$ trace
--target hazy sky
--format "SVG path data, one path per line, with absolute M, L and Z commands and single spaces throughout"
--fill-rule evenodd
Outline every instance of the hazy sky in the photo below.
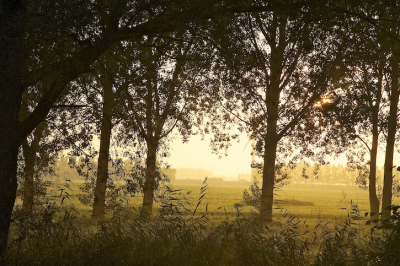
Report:
M 238 177 L 239 174 L 250 174 L 251 154 L 251 143 L 248 144 L 245 150 L 243 150 L 248 140 L 245 135 L 241 136 L 240 143 L 234 141 L 228 151 L 228 156 L 223 156 L 220 160 L 217 154 L 213 154 L 210 145 L 210 137 L 206 137 L 202 142 L 200 135 L 191 136 L 191 137 L 188 143 L 183 143 L 179 138 L 170 143 L 171 150 L 170 152 L 171 156 L 166 160 L 172 168 L 203 168 L 212 171 L 214 175 L 222 175 L 228 177 Z
M 197 135 L 191 137 L 188 143 L 184 143 L 178 138 L 170 143 L 171 150 L 170 151 L 171 156 L 166 160 L 172 168 L 201 168 L 212 171 L 214 175 L 220 175 L 228 177 L 238 177 L 239 174 L 250 174 L 251 154 L 251 143 L 248 144 L 245 150 L 244 149 L 248 140 L 244 133 L 240 138 L 240 143 L 234 141 L 228 151 L 228 156 L 223 156 L 220 160 L 217 155 L 212 153 L 210 146 L 210 136 L 206 137 L 202 142 L 201 136 Z M 384 151 L 380 150 L 378 154 L 378 166 L 383 166 L 384 162 Z M 340 163 L 346 165 L 346 160 L 344 155 L 338 159 L 330 162 L 336 164 Z M 394 165 L 400 166 L 400 156 L 395 150 Z

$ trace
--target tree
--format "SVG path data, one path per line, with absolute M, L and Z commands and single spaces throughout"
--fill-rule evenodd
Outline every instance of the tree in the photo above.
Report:
M 23 198 L 22 213 L 27 215 L 31 213 L 33 209 L 34 191 L 34 181 L 35 167 L 37 163 L 36 159 L 39 148 L 40 142 L 43 136 L 46 127 L 46 123 L 42 122 L 35 130 L 34 135 L 33 133 L 33 138 L 30 144 L 27 137 L 22 144 L 22 149 L 25 162 L 24 174 L 23 189 Z
M 207 68 L 202 65 L 206 62 L 204 58 L 204 48 L 192 28 L 167 35 L 144 38 L 141 44 L 132 49 L 132 45 L 127 44 L 123 53 L 124 57 L 120 62 L 125 62 L 123 79 L 131 81 L 125 91 L 121 91 L 120 96 L 126 108 L 126 115 L 130 118 L 122 121 L 122 127 L 128 136 L 135 136 L 146 143 L 146 171 L 143 189 L 143 199 L 142 212 L 146 215 L 152 216 L 153 210 L 154 191 L 156 183 L 156 167 L 159 156 L 166 156 L 166 152 L 161 152 L 162 146 L 166 147 L 169 135 L 176 127 L 185 140 L 192 132 L 192 128 L 202 117 L 196 112 L 197 104 L 201 100 L 202 84 L 207 76 Z M 174 41 L 178 39 L 187 41 Z
M 371 219 L 378 219 L 377 215 L 379 214 L 379 202 L 376 189 L 377 154 L 378 152 L 379 136 L 382 130 L 382 111 L 381 113 L 385 80 L 385 76 L 384 69 L 386 62 L 384 53 L 382 55 L 381 60 L 378 60 L 369 64 L 362 60 L 361 63 L 361 69 L 357 69 L 357 73 L 352 77 L 359 80 L 354 82 L 355 87 L 350 92 L 349 102 L 353 102 L 352 106 L 354 106 L 354 102 L 357 101 L 356 110 L 352 113 L 359 117 L 355 118 L 359 121 L 358 134 L 352 136 L 360 139 L 362 145 L 365 145 L 369 153 L 368 189 L 369 193 Z M 372 133 L 372 140 L 370 145 L 364 138 L 371 136 Z M 361 86 L 361 91 L 356 92 Z
M 329 128 L 335 132 L 331 135 L 341 135 L 345 140 L 343 149 L 347 149 L 348 165 L 360 172 L 356 182 L 366 187 L 367 182 L 363 179 L 368 178 L 368 188 L 369 194 L 371 219 L 377 219 L 379 212 L 379 201 L 377 195 L 376 173 L 377 165 L 377 157 L 379 142 L 379 137 L 383 129 L 384 112 L 386 99 L 385 94 L 385 90 L 387 87 L 387 60 L 388 54 L 386 45 L 380 43 L 377 37 L 379 33 L 373 27 L 366 25 L 356 17 L 353 16 L 348 18 L 345 24 L 347 33 L 342 37 L 347 46 L 344 54 L 342 55 L 349 69 L 337 84 L 345 89 L 345 93 L 342 98 L 340 103 L 330 110 L 330 112 L 324 112 L 325 118 L 331 121 L 334 126 Z M 367 156 L 369 156 L 367 163 L 365 160 Z M 373 140 L 368 140 L 371 136 Z
M 344 86 L 349 88 L 342 104 L 341 114 L 334 115 L 338 124 L 337 133 L 348 136 L 348 141 L 355 143 L 360 142 L 366 147 L 370 155 L 368 176 L 371 214 L 371 219 L 376 219 L 379 212 L 379 202 L 376 190 L 376 159 L 380 132 L 386 133 L 385 169 L 384 188 L 382 204 L 382 212 L 389 213 L 387 209 L 391 204 L 393 185 L 392 181 L 393 157 L 397 123 L 398 86 L 398 71 L 399 53 L 398 44 L 400 39 L 397 28 L 398 1 L 368 1 L 364 2 L 340 2 L 334 3 L 331 9 L 335 11 L 341 11 L 345 16 L 343 32 L 347 32 L 344 40 L 347 45 L 347 64 L 352 66 Z M 383 106 L 386 88 L 390 105 L 389 109 Z M 362 160 L 365 154 L 357 145 L 358 152 L 357 157 Z M 372 134 L 372 143 L 370 144 L 364 139 Z M 382 113 L 388 112 L 388 118 L 383 118 Z M 364 171 L 364 166 L 358 166 L 360 170 Z M 383 119 L 387 122 L 382 123 Z
M 354 2 L 349 2 L 344 5 L 340 2 L 335 6 L 336 10 L 340 10 L 349 16 L 358 19 L 364 23 L 363 28 L 369 29 L 374 28 L 379 44 L 386 47 L 386 51 L 388 54 L 390 83 L 389 102 L 390 100 L 389 114 L 386 127 L 387 133 L 385 153 L 384 176 L 384 184 L 382 200 L 382 206 L 381 210 L 386 217 L 389 213 L 389 209 L 391 205 L 393 184 L 393 155 L 395 143 L 397 123 L 398 99 L 399 95 L 398 72 L 398 67 L 400 52 L 399 46 L 400 38 L 398 30 L 398 16 L 400 3 L 396 0 L 392 1 L 380 1 Z
M 400 3 L 397 1 L 393 1 L 389 4 L 385 2 L 373 3 L 368 7 L 373 11 L 366 16 L 359 16 L 364 20 L 377 28 L 379 32 L 378 37 L 381 43 L 387 47 L 388 47 L 389 57 L 389 73 L 390 87 L 389 98 L 390 104 L 389 111 L 389 115 L 387 119 L 387 132 L 385 153 L 384 176 L 382 202 L 381 210 L 385 217 L 389 216 L 392 199 L 393 179 L 393 159 L 398 119 L 399 85 L 399 63 L 400 61 L 399 36 L 397 21 Z
M 76 141 L 87 142 L 91 140 L 90 138 L 85 138 L 85 127 L 83 129 L 78 129 L 78 122 L 74 121 L 73 126 L 64 119 L 65 111 L 60 108 L 75 107 L 72 105 L 64 105 L 58 102 L 50 112 L 45 121 L 42 121 L 33 132 L 24 139 L 21 146 L 21 152 L 22 160 L 18 161 L 23 166 L 23 170 L 18 172 L 20 188 L 18 190 L 18 195 L 20 195 L 23 202 L 22 207 L 22 214 L 27 215 L 32 213 L 34 205 L 34 199 L 38 199 L 45 194 L 45 187 L 49 185 L 49 182 L 43 182 L 42 176 L 55 176 L 55 166 L 59 153 L 64 150 L 75 148 Z M 22 102 L 19 115 L 22 121 L 37 104 L 36 100 L 40 95 L 40 88 L 36 87 L 29 88 L 29 93 L 25 93 Z
M 88 1 L 82 0 L 73 3 L 62 1 L 38 1 L 2 0 L 0 4 L 0 83 L 0 220 L 0 254 L 3 254 L 6 247 L 12 212 L 16 196 L 17 186 L 17 164 L 19 147 L 24 139 L 43 121 L 58 98 L 63 95 L 68 84 L 82 74 L 91 71 L 91 65 L 114 44 L 122 40 L 140 38 L 144 35 L 150 35 L 162 32 L 167 32 L 180 27 L 182 23 L 208 17 L 213 6 L 199 11 L 197 0 L 189 3 L 167 3 L 156 1 L 143 2 L 139 1 Z M 18 117 L 23 93 L 30 87 L 41 82 L 43 91 L 37 105 L 24 120 L 20 121 Z
M 391 79 L 390 102 L 390 108 L 387 127 L 387 139 L 385 152 L 384 175 L 383 193 L 382 200 L 382 212 L 387 216 L 390 212 L 389 208 L 391 207 L 392 198 L 393 176 L 393 158 L 395 145 L 395 141 L 397 126 L 398 109 L 399 93 L 399 69 L 398 65 L 399 63 L 399 56 L 393 53 L 390 59 L 390 63 L 391 71 L 390 69 Z
M 99 85 L 101 85 L 103 89 L 103 102 L 101 123 L 100 144 L 100 148 L 98 160 L 98 167 L 96 183 L 94 190 L 94 195 L 93 208 L 91 218 L 94 223 L 101 219 L 104 219 L 105 209 L 105 202 L 108 174 L 109 156 L 110 140 L 113 124 L 112 125 L 113 113 L 113 107 L 115 100 L 115 94 L 113 91 L 113 79 L 107 71 L 109 68 L 111 72 L 112 67 L 109 62 L 113 58 L 106 58 L 102 73 L 102 79 Z
M 292 154 L 294 150 L 301 146 L 305 155 L 310 156 L 314 155 L 307 145 L 323 128 L 310 118 L 314 116 L 314 107 L 328 91 L 333 76 L 342 70 L 335 60 L 338 49 L 338 43 L 327 41 L 338 37 L 329 36 L 328 27 L 323 31 L 301 14 L 289 14 L 282 12 L 271 11 L 260 13 L 249 13 L 239 16 L 232 25 L 233 31 L 231 39 L 218 39 L 224 57 L 224 61 L 221 68 L 216 70 L 226 83 L 217 88 L 221 96 L 217 100 L 216 104 L 220 106 L 226 116 L 225 120 L 235 120 L 240 123 L 240 129 L 244 131 L 257 140 L 256 148 L 257 152 L 263 159 L 263 179 L 260 213 L 262 221 L 272 221 L 273 192 L 275 184 L 276 168 L 279 164 L 279 159 Z M 325 54 L 325 48 L 329 46 L 329 51 Z

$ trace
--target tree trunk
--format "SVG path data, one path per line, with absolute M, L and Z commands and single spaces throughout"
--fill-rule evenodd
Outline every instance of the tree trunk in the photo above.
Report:
M 260 216 L 262 223 L 267 223 L 272 221 L 273 209 L 273 194 L 275 179 L 275 168 L 276 152 L 278 140 L 277 131 L 278 110 L 279 96 L 279 72 L 274 75 L 270 75 L 273 79 L 275 76 L 275 81 L 269 89 L 267 96 L 267 110 L 268 114 L 267 121 L 267 132 L 264 138 L 264 155 L 263 178 L 260 212 Z
M 20 123 L 18 119 L 22 96 L 23 86 L 21 85 L 23 78 L 20 71 L 25 61 L 26 52 L 22 48 L 19 41 L 24 36 L 26 19 L 26 5 L 25 1 L 19 0 L 14 1 L 1 1 L 0 30 L 0 256 L 2 256 L 7 246 L 8 233 L 11 221 L 12 210 L 16 199 L 17 181 L 17 167 L 19 147 L 23 138 L 20 132 Z
M 7 245 L 8 232 L 11 221 L 11 217 L 12 211 L 15 201 L 17 186 L 17 167 L 19 147 L 26 136 L 42 121 L 48 113 L 52 105 L 61 94 L 66 85 L 80 74 L 89 70 L 89 65 L 108 49 L 113 43 L 112 38 L 105 38 L 81 52 L 82 56 L 76 58 L 73 62 L 72 66 L 66 68 L 62 76 L 57 70 L 57 78 L 42 98 L 30 116 L 21 123 L 18 119 L 22 96 L 22 92 L 26 89 L 26 85 L 22 84 L 27 80 L 21 70 L 29 53 L 21 43 L 23 39 L 25 32 L 27 20 L 27 1 L 16 0 L 14 1 L 1 1 L 0 32 L 0 151 L 0 257 L 4 252 Z
M 275 179 L 275 167 L 276 153 L 277 143 L 275 139 L 275 134 L 267 134 L 265 141 L 264 157 L 263 176 L 262 193 L 260 203 L 261 203 L 260 210 L 260 217 L 262 222 L 271 222 L 273 214 L 273 194 Z
M 12 100 L 5 105 L 1 96 L 0 96 L 0 172 L 0 256 L 4 254 L 7 246 L 8 234 L 11 222 L 12 212 L 16 198 L 17 184 L 17 166 L 20 141 L 18 134 L 18 119 L 17 121 L 18 113 L 18 104 L 12 104 Z M 17 98 L 7 98 L 6 99 L 14 100 Z M 17 97 L 14 93 L 13 97 Z
M 370 156 L 369 179 L 369 190 L 370 212 L 370 220 L 374 220 L 379 218 L 379 202 L 376 191 L 376 165 L 377 155 L 378 143 L 378 139 L 379 133 L 378 135 L 377 118 L 375 124 L 375 120 L 374 118 L 373 125 L 373 135 L 371 152 Z
M 395 140 L 396 131 L 397 123 L 397 107 L 399 99 L 398 68 L 397 56 L 392 56 L 390 62 L 391 68 L 391 76 L 392 80 L 391 84 L 390 107 L 390 111 L 388 121 L 388 131 L 386 147 L 385 155 L 384 172 L 383 196 L 382 199 L 382 210 L 381 210 L 383 214 L 382 218 L 386 218 L 391 214 L 389 209 L 392 203 L 392 199 L 393 169 L 393 160 Z
M 22 213 L 28 216 L 31 212 L 32 214 L 33 207 L 33 203 L 34 193 L 33 189 L 34 185 L 34 179 L 35 157 L 35 153 L 29 145 L 27 140 L 26 138 L 22 144 L 22 146 L 25 164 L 24 172 L 23 193 L 23 198 Z
M 380 105 L 382 93 L 382 83 L 383 73 L 380 73 L 377 86 L 378 86 L 377 97 L 376 102 L 372 110 L 372 145 L 370 153 L 370 157 L 369 180 L 369 190 L 370 212 L 370 220 L 375 220 L 379 218 L 379 202 L 376 191 L 376 166 L 379 136 L 378 123 Z
M 105 217 L 105 207 L 106 191 L 108 176 L 108 168 L 109 154 L 110 140 L 112 128 L 112 112 L 114 97 L 112 89 L 112 82 L 109 76 L 106 73 L 103 89 L 104 89 L 103 102 L 103 112 L 101 128 L 100 147 L 99 155 L 98 160 L 98 169 L 95 189 L 94 190 L 94 197 L 93 208 L 91 218 L 92 222 L 96 223 Z
M 286 45 L 285 38 L 286 34 L 285 29 L 287 21 L 285 17 L 280 17 L 275 13 L 274 13 L 272 33 L 276 36 L 278 36 L 278 42 L 273 38 L 271 43 L 270 78 L 270 83 L 266 89 L 266 96 L 265 101 L 267 110 L 267 131 L 264 137 L 264 157 L 263 176 L 262 193 L 260 201 L 260 217 L 262 223 L 267 223 L 272 221 L 273 211 L 273 195 L 275 180 L 275 165 L 277 144 L 279 140 L 277 133 L 277 125 L 279 108 L 280 94 L 281 90 L 280 85 L 284 59 L 284 52 Z
M 33 209 L 34 193 L 34 177 L 36 162 L 36 154 L 39 149 L 40 142 L 43 136 L 44 131 L 47 126 L 47 122 L 41 122 L 36 129 L 33 135 L 33 139 L 30 146 L 26 137 L 22 143 L 22 148 L 25 162 L 24 177 L 25 177 L 23 185 L 23 203 L 22 210 L 23 214 L 27 215 L 31 213 Z
M 7 245 L 8 233 L 11 222 L 11 218 L 12 212 L 16 197 L 17 185 L 17 163 L 18 159 L 19 143 L 17 138 L 4 138 L 3 134 L 0 139 L 0 147 L 7 147 L 0 149 L 0 257 L 6 249 Z
M 156 160 L 156 154 L 158 145 L 158 141 L 153 140 L 149 140 L 147 143 L 147 148 L 146 171 L 146 175 L 143 190 L 144 196 L 143 198 L 142 213 L 147 216 L 152 217 L 153 213 L 154 190 L 155 186 Z

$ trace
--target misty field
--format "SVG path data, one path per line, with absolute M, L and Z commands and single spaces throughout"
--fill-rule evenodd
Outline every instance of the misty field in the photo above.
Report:
M 348 218 L 349 215 L 356 216 L 363 222 L 368 221 L 365 215 L 369 210 L 369 206 L 368 191 L 355 186 L 333 185 L 290 184 L 277 190 L 275 196 L 274 211 L 277 215 L 288 213 L 298 218 L 310 226 L 314 226 L 317 221 L 334 221 L 341 222 Z M 173 196 L 178 200 L 190 203 L 193 209 L 197 206 L 196 216 L 207 215 L 216 221 L 224 220 L 227 217 L 235 217 L 239 213 L 244 216 L 249 216 L 257 211 L 254 207 L 246 205 L 243 200 L 243 191 L 249 189 L 250 182 L 222 182 L 217 184 L 208 182 L 206 190 L 201 194 L 201 189 L 203 185 L 203 181 L 199 180 L 178 180 L 173 181 L 171 187 L 174 192 Z M 77 197 L 82 193 L 79 188 L 84 182 L 80 180 L 75 180 L 69 186 L 69 196 L 66 202 L 72 204 L 82 214 L 88 217 L 90 216 L 91 207 L 82 205 Z M 129 205 L 134 211 L 138 211 L 143 198 L 138 196 L 129 199 Z M 61 182 L 56 182 L 51 189 L 56 200 L 60 200 L 59 193 L 65 184 Z M 162 209 L 162 202 L 159 201 L 154 204 L 156 210 Z M 394 197 L 394 204 L 399 203 L 399 199 Z M 111 217 L 112 213 L 108 212 L 106 217 Z M 198 202 L 201 196 L 200 204 L 197 207 Z
M 336 220 L 341 221 L 345 220 L 350 212 L 358 210 L 361 218 L 364 218 L 365 214 L 369 210 L 368 191 L 359 188 L 355 186 L 342 186 L 290 184 L 276 191 L 274 210 L 275 213 L 283 213 L 287 212 L 295 216 L 304 221 L 314 224 L 316 220 L 324 220 L 329 221 Z M 232 185 L 233 181 L 228 185 L 210 185 L 198 211 L 205 212 L 206 206 L 208 210 L 219 214 L 224 213 L 236 214 L 238 210 L 244 214 L 255 211 L 255 208 L 244 204 L 242 198 L 244 189 L 248 190 L 249 184 L 242 184 Z M 200 195 L 200 184 L 195 185 L 188 182 L 178 180 L 174 183 L 173 188 L 185 191 L 191 191 L 190 195 L 195 203 Z
M 274 223 L 266 229 L 262 227 L 254 214 L 254 207 L 245 206 L 242 199 L 243 192 L 250 185 L 236 182 L 226 182 L 219 184 L 210 183 L 207 188 L 201 181 L 188 181 L 176 180 L 172 185 L 172 191 L 169 201 L 156 204 L 157 216 L 151 219 L 142 218 L 137 211 L 141 197 L 133 198 L 126 207 L 115 208 L 107 213 L 106 220 L 101 222 L 97 226 L 89 224 L 90 208 L 79 203 L 79 187 L 83 182 L 75 181 L 68 185 L 68 199 L 61 200 L 66 185 L 59 181 L 49 188 L 53 202 L 46 202 L 35 215 L 24 218 L 16 218 L 11 230 L 9 247 L 7 255 L 1 263 L 7 265 L 265 265 L 397 265 L 398 240 L 400 236 L 398 228 L 370 231 L 371 226 L 364 226 L 366 220 L 353 220 L 356 209 L 362 218 L 368 209 L 368 201 L 367 192 L 353 186 L 289 185 L 277 191 L 276 198 Z M 183 212 L 164 212 L 169 209 L 167 202 Z

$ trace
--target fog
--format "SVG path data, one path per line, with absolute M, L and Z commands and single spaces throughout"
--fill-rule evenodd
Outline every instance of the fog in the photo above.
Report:
M 184 143 L 178 138 L 170 142 L 169 144 L 171 148 L 170 152 L 171 156 L 166 159 L 171 168 L 200 168 L 211 171 L 217 176 L 223 176 L 229 178 L 237 178 L 241 174 L 250 174 L 251 154 L 251 142 L 246 146 L 248 139 L 245 134 L 241 134 L 239 140 L 241 142 L 233 141 L 228 150 L 227 157 L 222 150 L 220 156 L 216 154 L 213 154 L 210 145 L 210 140 L 213 136 L 207 135 L 202 141 L 200 135 L 191 136 L 188 142 Z M 328 161 L 333 164 L 341 164 L 346 165 L 347 161 L 344 153 L 337 158 L 327 157 Z M 378 153 L 377 165 L 381 168 L 384 164 L 384 150 L 380 149 Z M 400 155 L 397 150 L 394 155 L 394 165 L 399 166 L 400 164 Z M 261 161 L 261 158 L 256 158 L 256 160 Z
M 229 177 L 238 177 L 239 174 L 250 174 L 251 154 L 251 142 L 245 147 L 248 140 L 244 133 L 240 138 L 239 144 L 235 141 L 231 143 L 232 145 L 228 150 L 228 156 L 224 156 L 224 152 L 221 152 L 222 156 L 220 160 L 218 155 L 212 153 L 210 145 L 210 140 L 211 136 L 206 136 L 202 141 L 201 136 L 197 135 L 191 137 L 188 143 L 184 143 L 179 139 L 174 140 L 170 145 L 171 149 L 171 156 L 166 160 L 172 168 L 201 168 L 212 171 L 214 175 Z

